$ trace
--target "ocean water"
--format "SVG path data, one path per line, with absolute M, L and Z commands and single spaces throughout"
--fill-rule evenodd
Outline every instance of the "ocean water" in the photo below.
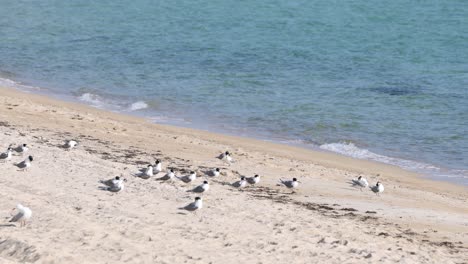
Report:
M 197 0 L 163 1 L 136 0 L 132 1 L 57 1 L 0 0 L 0 84 L 84 102 L 96 107 L 146 116 L 153 121 L 306 146 L 360 158 L 381 161 L 421 172 L 432 177 L 468 185 L 468 1 L 365 1 L 361 0 L 347 1 L 275 1 L 271 0 L 201 1 Z

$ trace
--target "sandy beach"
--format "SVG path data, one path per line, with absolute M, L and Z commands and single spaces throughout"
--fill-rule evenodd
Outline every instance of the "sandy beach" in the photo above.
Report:
M 66 102 L 0 87 L 0 152 L 5 151 L 8 146 L 26 143 L 31 147 L 25 156 L 15 153 L 11 161 L 0 163 L 0 263 L 304 263 L 468 263 L 468 193 L 465 187 L 429 180 L 396 167 L 302 148 L 184 128 L 153 124 L 142 118 L 117 114 L 74 103 Z M 162 174 L 146 180 L 132 176 L 157 159 L 162 160 L 164 169 L 173 168 L 179 176 L 193 170 L 200 176 L 192 183 L 155 181 Z M 204 208 L 194 214 L 177 209 L 191 202 L 196 195 L 187 191 L 204 181 L 210 181 L 211 189 L 203 195 Z M 30 207 L 34 214 L 25 228 L 8 223 L 11 210 L 18 202 Z M 378 196 L 368 189 L 361 191 L 347 182 L 361 175 L 365 176 L 371 185 L 379 181 L 385 185 L 385 192 Z M 116 193 L 100 190 L 100 181 L 120 175 L 126 179 L 124 191 Z M 250 176 L 261 174 L 261 183 L 239 190 L 229 185 L 243 176 Z M 280 178 L 289 179 L 295 177 L 302 182 L 296 194 L 278 184 Z M 12 165 L 25 159 L 28 154 L 34 157 L 31 170 L 24 172 Z M 236 161 L 229 165 L 215 157 L 228 149 Z M 67 139 L 75 139 L 80 143 L 76 149 L 66 151 L 60 147 Z M 203 173 L 218 166 L 223 174 L 213 179 Z

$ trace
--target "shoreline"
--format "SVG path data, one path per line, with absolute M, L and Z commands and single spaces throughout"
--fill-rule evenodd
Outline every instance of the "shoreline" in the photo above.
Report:
M 314 160 L 318 165 L 351 171 L 363 174 L 379 174 L 386 177 L 397 174 L 406 179 L 408 177 L 430 182 L 436 182 L 444 185 L 444 187 L 455 186 L 463 188 L 468 187 L 453 182 L 435 179 L 429 176 L 394 165 L 377 161 L 355 158 L 331 151 L 306 146 L 302 144 L 291 144 L 250 137 L 238 136 L 183 126 L 177 126 L 169 124 L 162 124 L 154 123 L 146 117 L 124 112 L 116 112 L 109 110 L 95 107 L 82 102 L 50 97 L 49 95 L 24 91 L 8 87 L 0 87 L 0 95 L 14 96 L 28 96 L 43 103 L 63 107 L 69 107 L 75 110 L 89 112 L 95 114 L 103 114 L 111 116 L 117 120 L 121 120 L 128 121 L 134 119 L 135 122 L 142 122 L 148 125 L 154 125 L 155 129 L 160 129 L 177 133 L 181 131 L 187 134 L 194 134 L 205 139 L 215 138 L 233 146 L 239 141 L 243 143 L 243 147 L 254 147 L 257 143 L 261 142 L 262 147 L 268 146 L 268 151 L 272 151 L 276 154 L 284 154 L 284 151 L 277 151 L 278 147 L 284 148 L 288 154 L 294 153 L 299 154 L 294 158 L 298 158 L 304 161 L 311 161 L 305 156 L 312 154 Z
M 313 151 L 314 152 L 325 153 L 358 160 L 362 160 L 384 165 L 395 166 L 407 172 L 416 174 L 432 181 L 445 182 L 461 186 L 468 187 L 468 182 L 463 175 L 458 175 L 454 177 L 450 177 L 452 172 L 458 170 L 441 167 L 437 165 L 433 165 L 419 161 L 399 158 L 377 154 L 366 149 L 357 147 L 352 143 L 352 147 L 356 147 L 359 151 L 367 151 L 371 154 L 380 157 L 377 159 L 368 157 L 366 158 L 354 157 L 350 154 L 342 153 L 324 148 L 320 145 L 316 145 L 307 143 L 295 143 L 285 139 L 275 138 L 266 138 L 263 136 L 251 134 L 253 135 L 245 135 L 237 136 L 238 138 L 257 140 L 264 142 L 270 142 L 274 144 L 285 145 Z M 99 107 L 90 102 L 81 100 L 71 95 L 63 94 L 55 97 L 52 92 L 33 86 L 20 84 L 8 79 L 4 79 L 14 83 L 15 85 L 24 86 L 23 88 L 8 87 L 4 87 L 0 85 L 1 89 L 9 89 L 29 94 L 34 94 L 46 97 L 51 99 L 98 109 L 104 111 L 143 119 L 149 122 L 160 125 L 190 129 L 216 134 L 236 137 L 235 132 L 212 127 L 212 130 L 201 128 L 201 125 L 188 125 L 186 121 L 166 121 L 158 122 L 150 119 L 152 117 L 145 116 L 134 110 L 126 109 L 108 109 L 104 107 Z M 339 142 L 337 143 L 328 143 L 323 145 L 345 144 Z M 388 160 L 389 161 L 382 161 L 381 158 Z M 410 163 L 413 165 L 405 165 L 405 163 Z M 35 89 L 28 89 L 28 87 L 33 88 Z M 144 101 L 137 101 L 139 103 Z
M 394 263 L 399 262 L 455 263 L 468 260 L 468 215 L 466 187 L 428 179 L 394 166 L 286 145 L 180 127 L 150 123 L 146 119 L 107 111 L 76 103 L 60 101 L 41 95 L 26 93 L 7 88 L 0 88 L 0 120 L 1 146 L 28 142 L 35 158 L 31 172 L 19 172 L 10 164 L 0 164 L 4 173 L 0 178 L 3 191 L 0 197 L 2 217 L 19 201 L 33 208 L 33 219 L 26 229 L 3 227 L 0 239 L 7 241 L 0 248 L 0 258 L 15 259 L 25 252 L 20 249 L 30 248 L 29 258 L 39 257 L 42 263 L 54 260 L 70 263 L 81 263 L 84 257 L 87 263 L 103 263 L 108 256 L 117 264 L 129 259 L 146 263 L 181 262 L 187 260 L 192 263 L 218 262 L 243 249 L 245 253 L 229 262 L 285 262 L 295 256 L 299 263 L 313 260 L 340 263 L 346 260 L 351 263 L 374 262 Z M 163 159 L 165 168 L 174 167 L 181 175 L 189 170 L 196 170 L 202 175 L 206 169 L 221 167 L 224 174 L 218 179 L 210 179 L 213 188 L 204 196 L 205 206 L 199 217 L 177 214 L 177 208 L 194 198 L 186 190 L 191 187 L 178 182 L 170 184 L 136 178 L 131 175 L 156 158 Z M 128 179 L 126 190 L 115 195 L 97 190 L 98 180 L 112 177 L 120 174 Z M 348 181 L 363 174 L 371 185 L 380 180 L 385 186 L 385 191 L 380 197 L 369 191 L 350 187 Z M 255 172 L 262 175 L 261 185 L 240 192 L 228 186 L 241 175 L 252 176 Z M 296 195 L 277 186 L 279 178 L 298 177 L 302 183 Z M 236 162 L 229 167 L 214 157 L 226 150 L 232 152 Z M 68 152 L 58 147 L 64 140 L 73 138 L 81 142 L 77 149 Z
M 79 111 L 86 111 L 95 114 L 101 113 L 112 116 L 114 118 L 127 121 L 134 118 L 136 122 L 143 122 L 151 125 L 155 125 L 157 129 L 161 129 L 179 132 L 179 129 L 188 134 L 194 133 L 198 136 L 202 136 L 205 138 L 216 137 L 219 141 L 222 137 L 226 143 L 231 144 L 237 140 L 247 142 L 249 147 L 255 146 L 256 142 L 261 142 L 271 148 L 280 147 L 286 147 L 288 151 L 300 153 L 303 157 L 307 155 L 307 152 L 313 153 L 319 165 L 327 166 L 342 169 L 346 169 L 354 171 L 358 173 L 373 174 L 379 174 L 379 170 L 388 171 L 388 174 L 399 174 L 405 176 L 415 177 L 432 181 L 433 180 L 419 173 L 404 169 L 398 166 L 381 162 L 355 158 L 330 151 L 305 146 L 302 144 L 292 144 L 284 143 L 251 137 L 238 136 L 182 126 L 176 126 L 168 124 L 162 124 L 154 123 L 145 117 L 122 112 L 115 112 L 110 110 L 98 108 L 78 101 L 68 100 L 50 97 L 46 94 L 28 92 L 6 87 L 0 87 L 0 95 L 15 96 L 30 96 L 34 99 L 46 104 L 69 107 Z M 355 162 L 360 163 L 355 166 Z M 363 170 L 362 167 L 368 168 Z

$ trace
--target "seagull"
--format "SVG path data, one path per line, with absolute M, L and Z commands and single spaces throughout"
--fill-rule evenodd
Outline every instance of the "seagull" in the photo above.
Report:
M 364 177 L 360 176 L 356 179 L 353 179 L 352 181 L 352 185 L 355 186 L 359 187 L 362 192 L 362 190 L 363 186 L 365 188 L 369 186 L 368 182 Z
M 27 144 L 23 144 L 15 148 L 15 151 L 19 153 L 23 153 L 27 152 L 29 148 L 28 149 Z
M 155 162 L 155 165 L 153 166 L 154 170 L 154 173 L 157 174 L 161 172 L 162 170 L 162 164 L 160 160 L 158 158 Z
M 251 185 L 256 184 L 260 182 L 260 177 L 257 173 L 254 177 L 247 178 L 248 183 L 253 184 Z
M 8 147 L 7 151 L 3 153 L 0 154 L 0 160 L 2 160 L 7 161 L 11 159 L 12 155 L 12 148 L 10 147 Z
M 167 173 L 167 174 L 162 177 L 155 179 L 158 180 L 165 181 L 172 180 L 175 176 L 174 170 L 172 169 L 170 169 Z
M 212 177 L 218 177 L 220 174 L 220 170 L 221 169 L 218 168 L 214 169 L 210 171 L 207 172 L 208 175 Z
M 31 156 L 30 156 L 23 161 L 19 163 L 15 164 L 16 166 L 24 171 L 29 169 L 31 166 L 31 162 L 33 161 L 33 157 Z
M 22 227 L 26 225 L 26 221 L 32 216 L 32 212 L 31 209 L 20 204 L 19 204 L 16 206 L 17 207 L 12 209 L 12 213 L 15 209 L 18 210 L 18 213 L 14 216 L 12 218 L 9 222 L 20 222 L 20 226 Z
M 375 186 L 370 187 L 373 192 L 377 194 L 376 195 L 380 196 L 380 192 L 381 194 L 384 190 L 384 188 L 383 184 L 382 184 L 379 182 L 377 182 Z
M 69 140 L 65 143 L 64 147 L 66 150 L 70 150 L 74 148 L 74 147 L 78 145 L 78 142 L 74 140 Z
M 284 180 L 280 179 L 281 184 L 282 184 L 288 188 L 290 189 L 294 189 L 298 187 L 299 183 L 300 182 L 296 179 L 298 178 L 294 178 L 291 180 Z
M 147 168 L 140 170 L 143 171 L 139 174 L 135 176 L 137 176 L 144 179 L 149 179 L 152 175 L 153 177 L 153 164 L 152 166 L 151 164 L 147 166 Z
M 239 188 L 244 188 L 246 186 L 247 182 L 245 177 L 243 175 L 240 180 L 232 184 L 234 187 Z
M 187 191 L 190 192 L 203 193 L 208 191 L 210 187 L 208 181 L 204 181 L 203 184 L 200 185 L 191 190 Z
M 107 186 L 105 187 L 101 187 L 101 189 L 106 190 L 112 192 L 119 192 L 123 190 L 124 188 L 124 179 L 118 176 L 115 177 L 115 178 L 107 180 L 102 180 L 99 182 Z
M 194 181 L 196 178 L 196 172 L 192 171 L 189 173 L 191 174 L 181 177 L 176 176 L 177 178 L 186 183 L 188 183 Z
M 179 208 L 180 210 L 195 211 L 202 208 L 203 206 L 202 198 L 200 197 L 196 197 L 194 202 L 193 202 L 189 204 L 184 207 Z
M 229 163 L 231 163 L 233 160 L 229 151 L 226 151 L 226 152 L 219 155 L 218 158 L 218 159 L 226 161 Z

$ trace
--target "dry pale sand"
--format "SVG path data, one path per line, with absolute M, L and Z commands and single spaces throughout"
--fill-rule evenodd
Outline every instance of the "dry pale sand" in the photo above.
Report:
M 468 225 L 467 188 L 428 180 L 395 167 L 282 145 L 182 128 L 152 124 L 142 119 L 107 112 L 76 104 L 0 88 L 0 151 L 4 151 L 10 144 L 28 143 L 34 159 L 32 168 L 26 172 L 19 171 L 12 163 L 25 159 L 16 153 L 11 162 L 0 163 L 0 263 L 34 262 L 39 263 L 376 263 L 468 263 Z M 164 183 L 151 179 L 145 180 L 131 176 L 157 158 L 162 159 L 164 168 L 174 167 L 179 175 L 194 169 L 201 175 L 194 183 L 186 184 L 179 181 Z M 221 167 L 224 175 L 210 180 L 211 188 L 203 197 L 205 207 L 195 214 L 176 209 L 192 201 L 195 195 L 186 191 L 204 181 L 203 170 Z M 33 209 L 33 216 L 25 228 L 8 224 L 11 209 L 19 202 Z M 378 180 L 384 183 L 386 190 L 379 198 L 369 190 L 361 191 L 352 187 L 346 182 L 360 175 L 365 175 L 372 185 Z M 124 191 L 116 194 L 100 190 L 98 181 L 122 174 L 127 180 Z M 262 178 L 258 187 L 248 187 L 243 192 L 229 186 L 242 175 L 251 176 L 258 172 Z M 303 183 L 296 195 L 276 185 L 279 178 L 297 177 Z M 214 157 L 226 150 L 231 151 L 236 162 L 229 166 Z M 60 147 L 66 139 L 77 139 L 81 144 L 71 152 Z

